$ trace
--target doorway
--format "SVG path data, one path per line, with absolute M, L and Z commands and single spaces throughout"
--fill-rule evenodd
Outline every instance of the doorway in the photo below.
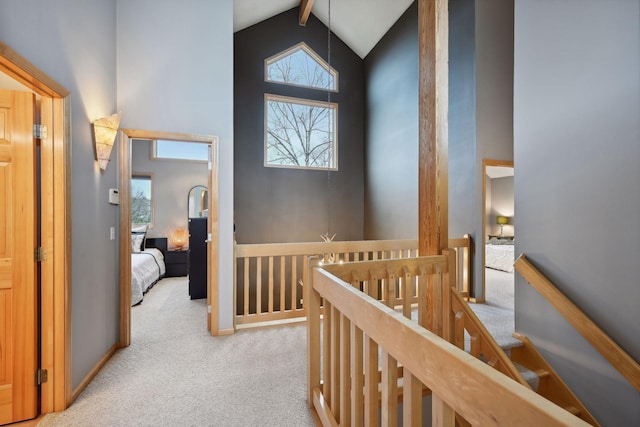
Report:
M 207 327 L 213 336 L 218 334 L 217 311 L 218 277 L 217 273 L 218 269 L 218 138 L 214 136 L 198 135 L 126 129 L 120 131 L 119 148 L 120 214 L 119 230 L 120 234 L 119 248 L 120 258 L 120 339 L 119 346 L 124 347 L 130 345 L 131 339 L 131 189 L 131 152 L 133 139 L 179 141 L 204 144 L 208 144 L 207 181 L 208 192 L 207 203 L 208 214 L 207 229 L 207 254 L 206 258 L 207 272 L 207 310 L 206 317 Z
M 71 322 L 70 289 L 71 254 L 70 229 L 70 177 L 67 171 L 70 164 L 70 127 L 66 117 L 70 117 L 69 92 L 6 45 L 0 42 L 0 87 L 22 94 L 22 98 L 35 99 L 35 106 L 19 102 L 3 111 L 5 119 L 13 115 L 22 116 L 29 122 L 24 132 L 13 128 L 13 118 L 3 123 L 10 126 L 2 134 L 4 150 L 0 155 L 2 211 L 0 215 L 3 231 L 0 265 L 3 270 L 8 267 L 11 271 L 0 271 L 0 299 L 4 299 L 0 327 L 0 346 L 2 350 L 0 365 L 0 374 L 0 424 L 28 419 L 44 413 L 64 410 L 71 402 Z M 21 254 L 23 267 L 15 267 L 29 274 L 30 287 L 15 292 L 11 283 L 24 285 L 22 274 L 19 281 L 14 279 L 13 257 Z M 7 150 L 11 145 L 12 133 L 24 139 L 27 150 Z M 34 119 L 39 117 L 39 123 L 47 129 L 46 134 L 31 137 Z M 45 372 L 48 378 L 33 392 L 34 378 Z M 34 260 L 33 253 L 37 246 L 38 261 Z M 24 173 L 32 178 L 23 179 Z
M 484 159 L 483 164 L 482 224 L 482 244 L 481 248 L 482 266 L 481 274 L 482 280 L 482 294 L 477 296 L 481 302 L 485 302 L 488 294 L 493 294 L 497 298 L 509 298 L 509 293 L 512 294 L 513 280 L 514 247 L 515 239 L 514 194 L 514 165 L 512 161 Z M 488 290 L 494 285 L 498 286 Z M 490 275 L 491 280 L 487 280 Z

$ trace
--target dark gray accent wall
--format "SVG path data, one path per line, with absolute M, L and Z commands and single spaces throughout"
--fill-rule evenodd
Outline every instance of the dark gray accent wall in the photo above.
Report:
M 366 108 L 365 215 L 365 238 L 370 239 L 417 239 L 418 219 L 418 33 L 418 3 L 414 3 L 400 18 L 365 58 Z
M 515 201 L 517 224 L 516 252 L 522 252 L 594 321 L 636 360 L 640 360 L 639 324 L 640 276 L 640 93 L 640 2 L 634 0 L 598 1 L 565 0 L 557 1 L 515 1 L 515 83 L 514 87 Z M 515 301 L 517 329 L 529 337 L 603 426 L 639 425 L 640 420 L 640 395 L 534 290 L 516 275 Z
M 363 187 L 364 183 L 363 164 L 363 71 L 362 60 L 335 36 L 331 36 L 330 55 L 328 59 L 328 28 L 312 15 L 304 28 L 298 24 L 298 7 L 236 33 L 234 37 L 235 64 L 234 95 L 234 120 L 235 150 L 234 163 L 236 240 L 240 243 L 261 243 L 307 241 L 320 241 L 320 235 L 328 231 L 336 236 L 336 240 L 359 240 L 363 238 Z M 323 91 L 264 82 L 264 60 L 293 46 L 303 41 L 339 72 L 339 93 L 331 93 L 330 100 L 338 103 L 338 171 L 301 170 L 264 167 L 264 94 L 283 95 L 322 101 L 328 100 L 327 92 Z
M 460 237 L 467 233 L 476 239 L 475 220 L 480 211 L 476 212 L 475 195 L 476 181 L 482 177 L 476 166 L 476 84 L 475 67 L 476 63 L 475 50 L 475 0 L 450 0 L 449 5 L 449 171 L 449 237 Z

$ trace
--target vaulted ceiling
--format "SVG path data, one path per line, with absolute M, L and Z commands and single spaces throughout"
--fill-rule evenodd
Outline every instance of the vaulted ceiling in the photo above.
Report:
M 363 59 L 413 2 L 413 0 L 314 0 L 311 13 L 326 25 L 360 57 Z M 292 8 L 299 6 L 301 0 L 234 0 L 234 32 L 241 30 Z

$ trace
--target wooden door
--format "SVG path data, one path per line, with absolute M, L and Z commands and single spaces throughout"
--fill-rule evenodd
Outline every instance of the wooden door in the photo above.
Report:
M 34 418 L 38 412 L 36 376 L 37 364 L 37 307 L 35 250 L 36 246 L 35 205 L 36 196 L 35 181 L 35 145 L 33 137 L 34 109 L 33 95 L 29 93 L 5 91 L 0 90 L 0 424 L 9 423 Z

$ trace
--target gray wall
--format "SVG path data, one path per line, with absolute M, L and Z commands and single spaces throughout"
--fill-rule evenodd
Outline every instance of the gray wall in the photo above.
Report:
M 117 151 L 112 153 L 111 161 L 106 171 L 102 173 L 96 164 L 91 125 L 94 120 L 116 112 L 116 27 L 116 1 L 92 0 L 84 1 L 66 0 L 47 2 L 36 0 L 5 0 L 0 3 L 0 39 L 71 92 L 71 138 L 72 160 L 70 167 L 72 178 L 72 275 L 72 384 L 74 389 L 118 339 L 118 253 L 117 240 L 109 240 L 109 229 L 118 225 L 117 207 L 108 204 L 108 188 L 117 187 Z
M 236 239 L 240 243 L 260 243 L 310 241 L 320 241 L 320 235 L 327 232 L 336 233 L 336 240 L 359 240 L 363 238 L 363 89 L 362 60 L 334 35 L 331 39 L 331 65 L 339 72 L 339 93 L 331 93 L 331 102 L 339 103 L 338 134 L 338 171 L 300 170 L 264 167 L 264 93 L 327 101 L 328 95 L 323 91 L 264 82 L 264 60 L 302 41 L 326 60 L 327 56 L 327 28 L 312 14 L 305 28 L 298 24 L 298 7 L 236 33 L 234 38 L 235 42 L 235 204 Z
M 365 203 L 365 239 L 417 239 L 418 217 L 418 28 L 417 3 L 414 3 L 393 26 L 365 59 L 366 103 L 366 153 L 365 168 L 366 172 Z
M 640 289 L 638 285 L 640 244 L 640 9 L 638 0 L 595 1 L 567 0 L 566 1 L 515 1 L 515 85 L 514 89 L 515 187 L 517 226 L 516 252 L 522 252 L 592 319 L 636 360 L 640 360 L 640 342 L 638 338 Z M 604 426 L 638 425 L 640 418 L 640 395 L 520 277 L 516 276 L 515 300 L 517 329 L 530 337 L 563 378 Z
M 172 231 L 177 228 L 188 229 L 188 193 L 196 185 L 207 186 L 207 164 L 203 162 L 172 160 L 154 160 L 150 159 L 151 147 L 151 140 L 133 140 L 132 147 L 132 173 L 152 173 L 153 197 L 153 227 L 148 230 L 147 235 L 151 237 L 169 237 Z
M 487 227 L 491 234 L 499 234 L 500 230 L 500 226 L 496 224 L 497 216 L 505 216 L 509 217 L 509 223 L 503 226 L 503 232 L 505 236 L 514 236 L 514 225 L 515 221 L 514 214 L 514 177 L 504 177 L 502 178 L 496 178 L 488 180 L 487 187 L 490 188 L 490 194 L 487 194 L 487 203 L 489 210 L 489 215 L 487 215 Z
M 108 189 L 117 187 L 117 149 L 112 154 L 111 163 L 104 173 L 96 165 L 90 123 L 120 109 L 123 113 L 122 126 L 139 129 L 214 134 L 220 137 L 220 320 L 220 328 L 231 328 L 233 319 L 232 222 L 233 171 L 232 86 L 232 25 L 233 5 L 231 0 L 221 0 L 214 3 L 194 0 L 177 3 L 172 1 L 63 0 L 52 2 L 33 0 L 5 0 L 0 3 L 0 39 L 71 92 L 72 200 L 72 387 L 76 387 L 118 340 L 118 240 L 109 241 L 109 229 L 118 225 L 118 208 L 107 203 Z
M 117 46 L 118 108 L 123 111 L 123 127 L 146 130 L 214 135 L 219 137 L 219 308 L 218 318 L 220 329 L 231 329 L 233 325 L 233 30 L 233 0 L 189 0 L 177 2 L 172 0 L 117 0 Z
M 449 172 L 449 237 L 460 237 L 467 233 L 476 239 L 477 235 L 476 228 L 476 217 L 481 213 L 476 208 L 476 181 L 481 178 L 482 170 L 476 166 L 476 88 L 475 5 L 474 0 L 450 0 L 449 5 Z

